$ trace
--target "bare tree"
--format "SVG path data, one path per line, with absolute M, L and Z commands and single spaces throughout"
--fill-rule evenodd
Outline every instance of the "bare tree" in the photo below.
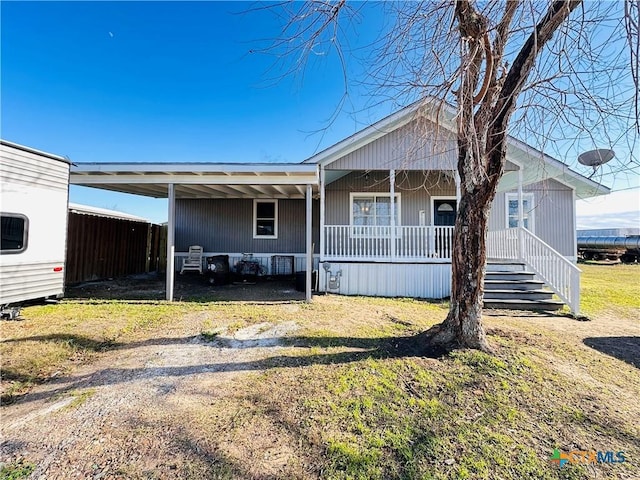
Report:
M 467 347 L 490 351 L 481 321 L 485 266 L 487 254 L 486 239 L 490 208 L 505 168 L 508 134 L 524 134 L 541 149 L 552 147 L 560 139 L 563 152 L 584 148 L 584 137 L 596 143 L 596 137 L 618 140 L 624 136 L 633 153 L 638 130 L 638 1 L 584 3 L 580 0 L 559 0 L 544 2 L 517 0 L 490 0 L 476 3 L 469 0 L 381 4 L 395 24 L 384 32 L 374 50 L 375 59 L 364 82 L 374 88 L 378 98 L 389 97 L 405 104 L 421 98 L 436 98 L 456 106 L 457 168 L 461 182 L 461 193 L 454 233 L 451 306 L 445 321 L 424 333 L 425 346 L 445 348 Z M 344 49 L 344 29 L 354 28 L 360 17 L 360 7 L 345 2 L 316 1 L 299 4 L 283 3 L 275 7 L 285 20 L 282 35 L 271 48 L 283 59 L 296 58 L 289 66 L 296 72 L 304 71 L 305 64 L 314 52 L 334 50 L 347 71 Z M 630 159 L 624 159 L 625 167 L 636 167 L 638 160 L 630 153 Z M 349 84 L 345 75 L 345 96 Z

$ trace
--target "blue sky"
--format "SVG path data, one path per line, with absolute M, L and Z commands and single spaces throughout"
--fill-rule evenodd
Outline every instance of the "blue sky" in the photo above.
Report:
M 231 162 L 299 162 L 391 112 L 391 105 L 366 108 L 375 101 L 363 87 L 351 86 L 349 98 L 335 120 L 331 121 L 346 88 L 336 54 L 328 51 L 316 51 L 303 75 L 285 76 L 275 57 L 256 52 L 279 32 L 282 20 L 269 11 L 247 12 L 254 4 L 235 2 L 10 2 L 1 2 L 1 138 L 68 157 L 74 162 L 175 162 L 198 161 Z M 166 219 L 166 202 L 80 187 L 71 187 L 71 201 L 136 214 L 158 222 Z M 362 16 L 351 31 L 344 32 L 354 53 L 370 43 L 385 23 L 373 7 L 356 6 Z M 637 172 L 620 177 L 604 178 L 605 182 L 619 189 L 638 186 Z M 613 202 L 613 209 L 640 210 L 640 192 L 636 196 Z M 358 76 L 363 65 L 347 58 L 351 76 Z

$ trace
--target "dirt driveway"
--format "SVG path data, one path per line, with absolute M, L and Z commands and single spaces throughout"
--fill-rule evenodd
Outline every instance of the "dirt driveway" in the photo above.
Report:
M 10 463 L 21 456 L 38 465 L 30 478 L 175 478 L 179 471 L 181 477 L 189 472 L 189 465 L 204 454 L 205 449 L 185 433 L 190 412 L 215 404 L 219 405 L 222 417 L 233 412 L 224 412 L 225 398 L 237 396 L 236 388 L 242 388 L 242 377 L 265 368 L 264 359 L 281 353 L 285 347 L 280 346 L 280 338 L 297 330 L 297 324 L 290 322 L 278 324 L 259 323 L 227 335 L 223 332 L 210 342 L 199 334 L 200 318 L 185 319 L 193 325 L 193 334 L 178 338 L 161 338 L 128 346 L 108 353 L 96 363 L 79 368 L 70 375 L 53 380 L 37 388 L 21 401 L 4 409 L 2 417 L 2 458 Z M 283 442 L 266 438 L 250 441 L 256 449 L 250 469 L 257 479 L 279 474 L 291 463 L 291 453 Z M 200 478 L 196 470 L 192 478 Z M 216 463 L 215 457 L 207 460 Z
M 340 363 L 343 354 L 362 353 L 366 361 L 368 348 L 358 337 L 390 337 L 423 330 L 444 317 L 446 309 L 439 305 L 383 299 L 352 299 L 334 296 L 317 297 L 312 307 L 296 301 L 285 303 L 285 297 L 297 294 L 289 284 L 268 286 L 264 291 L 249 285 L 235 285 L 235 291 L 247 288 L 258 298 L 267 299 L 269 319 L 254 318 L 250 324 L 209 328 L 221 324 L 213 306 L 187 312 L 152 331 L 142 340 L 125 343 L 98 355 L 93 363 L 80 365 L 45 382 L 15 403 L 2 408 L 0 462 L 15 465 L 23 461 L 34 467 L 29 479 L 110 479 L 239 478 L 243 479 L 322 478 L 317 462 L 324 454 L 321 443 L 306 437 L 304 444 L 296 428 L 307 420 L 305 407 L 295 412 L 295 421 L 290 421 L 287 400 L 303 396 L 315 364 Z M 640 321 L 602 316 L 585 323 L 566 317 L 514 312 L 488 312 L 485 321 L 489 333 L 496 337 L 514 335 L 518 342 L 529 342 L 551 357 L 559 357 L 553 367 L 561 373 L 593 383 L 597 381 L 590 373 L 604 360 L 600 354 L 626 362 L 634 370 L 640 366 Z M 120 287 L 119 296 L 127 292 L 137 298 L 163 298 L 159 284 L 133 289 L 131 283 Z M 623 385 L 602 385 L 602 390 L 612 390 L 630 412 L 638 409 L 635 394 Z M 264 393 L 278 383 L 285 385 L 287 391 L 277 390 L 286 408 L 275 411 Z M 286 337 L 303 337 L 312 330 L 330 343 L 289 344 Z M 188 280 L 180 283 L 177 291 L 198 297 L 197 285 Z M 76 297 L 95 296 L 98 286 L 89 285 L 75 292 Z M 558 348 L 568 345 L 582 356 L 569 360 Z M 241 308 L 241 303 L 226 302 L 228 311 Z M 584 362 L 592 362 L 589 372 Z M 226 291 L 232 296 L 234 287 Z

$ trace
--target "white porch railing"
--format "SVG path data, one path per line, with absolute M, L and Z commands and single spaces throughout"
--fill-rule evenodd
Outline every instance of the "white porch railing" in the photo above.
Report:
M 323 258 L 329 260 L 357 260 L 378 261 L 411 260 L 450 261 L 453 237 L 453 226 L 400 226 L 396 227 L 378 226 L 326 225 L 324 229 L 324 247 Z
M 580 306 L 580 269 L 543 241 L 525 228 L 521 227 L 489 232 L 487 239 L 487 257 L 492 258 L 509 259 L 525 262 L 549 287 L 556 294 L 568 305 L 574 315 L 578 315 Z

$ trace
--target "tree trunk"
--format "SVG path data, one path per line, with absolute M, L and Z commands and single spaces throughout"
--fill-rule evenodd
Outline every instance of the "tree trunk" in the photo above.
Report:
M 443 323 L 426 332 L 428 346 L 446 350 L 457 348 L 472 348 L 490 352 L 481 320 L 484 288 L 484 280 L 486 257 L 486 236 L 491 200 L 485 201 L 478 198 L 477 192 L 462 192 L 459 204 L 454 234 L 452 257 L 452 280 L 450 309 L 447 317 Z
M 489 68 L 489 63 L 501 60 L 492 56 L 486 35 L 488 31 L 488 20 L 475 10 L 470 0 L 457 0 L 454 10 L 465 47 L 463 56 L 458 101 L 458 172 L 460 176 L 462 192 L 455 226 L 452 259 L 452 282 L 450 308 L 446 321 L 425 332 L 426 347 L 439 349 L 468 348 L 490 351 L 481 320 L 486 262 L 486 238 L 489 213 L 506 160 L 506 145 L 509 120 L 515 108 L 516 101 L 541 49 L 571 12 L 581 4 L 581 0 L 557 0 L 553 2 L 517 55 L 508 73 L 498 82 L 494 74 L 496 68 Z M 474 93 L 479 83 L 480 69 L 484 53 L 487 57 L 487 69 L 485 74 L 492 77 L 490 82 L 483 82 L 481 100 Z M 507 4 L 503 28 L 507 28 L 515 10 L 515 3 Z M 499 42 L 498 55 L 503 54 Z M 483 102 L 477 110 L 476 101 Z

